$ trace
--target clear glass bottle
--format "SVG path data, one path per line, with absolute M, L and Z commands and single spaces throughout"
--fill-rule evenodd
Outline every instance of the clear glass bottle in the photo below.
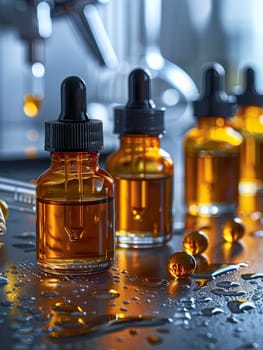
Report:
M 185 169 L 185 202 L 187 214 L 194 215 L 219 215 L 229 213 L 236 213 L 238 202 L 238 192 L 240 157 L 240 146 L 242 142 L 242 135 L 231 127 L 229 120 L 233 112 L 233 104 L 223 90 L 224 68 L 218 64 L 214 64 L 206 69 L 204 73 L 204 94 L 200 99 L 194 102 L 194 112 L 197 119 L 197 125 L 186 133 L 184 141 Z
M 257 213 L 261 213 L 262 218 L 263 202 L 263 163 L 262 159 L 263 155 L 263 94 L 257 93 L 255 86 L 255 72 L 250 66 L 244 70 L 245 83 L 245 87 L 243 92 L 237 96 L 237 102 L 238 108 L 234 116 L 231 120 L 231 125 L 241 133 L 244 140 L 241 147 L 241 170 L 239 188 L 239 211 L 241 216 L 252 215 L 254 214 L 255 218 L 259 218 Z
M 89 119 L 86 113 L 86 92 L 85 83 L 77 77 L 68 77 L 61 84 L 61 94 L 62 110 L 58 120 L 45 122 L 45 149 L 51 152 L 51 167 L 38 178 L 36 188 L 36 210 L 37 260 L 40 267 L 45 270 L 52 273 L 80 274 L 98 272 L 105 270 L 113 264 L 115 256 L 115 226 L 114 203 L 114 190 L 112 177 L 99 166 L 99 152 L 103 146 L 102 122 L 94 119 Z
M 150 97 L 150 76 L 142 69 L 136 69 L 129 74 L 129 100 L 125 107 L 115 107 L 115 133 L 120 134 L 120 148 L 106 159 L 106 169 L 114 176 L 116 195 L 116 224 L 117 244 L 121 247 L 141 248 L 162 245 L 171 238 L 173 227 L 172 205 L 173 201 L 173 161 L 170 155 L 160 147 L 160 136 L 164 131 L 164 110 L 155 108 L 154 104 Z

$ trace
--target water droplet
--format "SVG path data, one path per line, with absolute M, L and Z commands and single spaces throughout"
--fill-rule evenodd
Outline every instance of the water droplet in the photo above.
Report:
M 147 337 L 147 341 L 152 345 L 157 345 L 162 343 L 163 339 L 161 337 L 157 336 L 153 335 L 155 336 L 149 336 Z
M 109 300 L 114 299 L 120 297 L 120 293 L 117 291 L 113 289 L 109 289 L 111 290 L 107 290 L 95 291 L 93 292 L 93 296 L 97 299 L 105 300 Z
M 35 232 L 24 232 L 18 235 L 13 236 L 14 238 L 19 239 L 30 239 L 35 240 L 36 236 Z
M 155 278 L 145 278 L 143 281 L 143 285 L 147 287 L 153 288 L 160 287 L 165 287 L 169 286 L 169 282 L 165 279 Z
M 56 291 L 41 291 L 41 295 L 42 297 L 51 298 L 56 297 L 60 294 Z
M 205 308 L 201 310 L 202 314 L 205 316 L 212 316 L 220 313 L 224 313 L 225 312 L 221 309 L 217 307 L 207 307 L 209 308 Z
M 235 288 L 240 286 L 240 284 L 235 282 L 229 281 L 220 281 L 216 283 L 217 288 L 218 287 L 227 288 L 227 289 L 230 288 Z
M 231 312 L 236 313 L 240 313 L 246 310 L 255 309 L 255 304 L 252 302 L 247 300 L 243 300 L 242 299 L 238 300 L 232 300 L 228 301 L 227 305 L 229 308 Z
M 16 248 L 22 249 L 26 252 L 34 251 L 35 249 L 35 244 L 31 242 L 26 242 L 28 243 L 15 243 L 11 245 Z
M 227 316 L 227 321 L 231 323 L 239 323 L 239 320 L 233 316 L 232 315 L 228 317 Z
M 242 274 L 241 277 L 242 279 L 247 280 L 251 280 L 259 278 L 263 278 L 263 273 L 245 273 L 247 274 Z
M 216 295 L 223 296 L 235 296 L 237 297 L 245 295 L 247 293 L 244 291 L 234 291 L 226 290 L 222 288 L 214 288 L 216 289 L 212 289 L 211 292 Z
M 129 331 L 130 335 L 135 336 L 135 335 L 139 335 L 140 334 L 140 330 L 136 329 L 130 329 Z
M 125 312 L 129 311 L 128 310 L 126 307 L 122 307 L 121 306 L 120 311 Z

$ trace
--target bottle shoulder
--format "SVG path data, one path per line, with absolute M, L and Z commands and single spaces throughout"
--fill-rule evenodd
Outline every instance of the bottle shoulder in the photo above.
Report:
M 250 134 L 261 135 L 263 134 L 263 108 L 258 106 L 244 106 L 246 107 L 239 108 L 233 118 L 231 118 L 230 122 L 232 126 L 233 127 L 244 135 Z
M 112 153 L 106 160 L 106 169 L 114 176 L 117 174 L 141 174 L 145 173 L 162 174 L 162 173 L 172 175 L 173 173 L 173 160 L 169 153 L 161 148 L 157 149 L 153 149 L 142 152 L 132 152 L 129 150 L 120 149 Z
M 237 130 L 235 130 L 231 125 L 225 125 L 220 127 L 201 128 L 195 127 L 191 129 L 185 134 L 184 141 L 184 148 L 201 148 L 203 147 L 209 149 L 224 148 L 229 149 L 234 148 L 240 146 L 243 140 L 242 134 Z

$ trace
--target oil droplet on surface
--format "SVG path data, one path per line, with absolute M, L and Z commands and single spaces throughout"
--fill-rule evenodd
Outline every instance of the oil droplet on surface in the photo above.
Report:
M 160 337 L 158 336 L 154 336 L 154 335 L 152 336 L 148 336 L 147 339 L 148 343 L 152 345 L 158 345 L 162 343 L 163 341 L 164 340 Z
M 256 308 L 255 304 L 253 302 L 246 300 L 240 299 L 238 300 L 230 300 L 227 304 L 228 307 L 232 313 L 239 313 L 243 312 L 247 310 L 254 309 Z
M 220 313 L 224 313 L 224 312 L 221 308 L 215 307 L 207 307 L 209 308 L 205 308 L 201 310 L 202 314 L 202 315 L 207 316 L 212 316 Z
M 52 307 L 53 310 L 55 311 L 67 313 L 82 312 L 83 312 L 83 310 L 80 306 L 67 302 L 56 302 Z
M 24 104 L 23 108 L 25 115 L 29 117 L 33 117 L 37 116 L 41 108 L 42 104 L 42 98 L 32 94 L 26 94 L 24 97 Z
M 260 278 L 263 278 L 263 273 L 248 273 L 244 274 L 241 274 L 241 278 L 245 280 L 252 280 Z
M 231 243 L 239 241 L 244 235 L 245 233 L 245 227 L 241 219 L 237 217 L 235 217 L 225 222 L 222 228 L 222 234 L 225 241 Z
M 194 257 L 192 255 L 185 252 L 177 252 L 173 254 L 169 257 L 168 264 L 168 269 L 171 275 L 176 278 L 184 278 L 188 277 L 195 271 L 196 265 L 196 261 Z
M 97 299 L 105 300 L 109 300 L 114 299 L 120 297 L 120 293 L 117 291 L 113 289 L 109 289 L 111 290 L 107 290 L 95 291 L 93 292 L 93 296 Z
M 206 234 L 202 231 L 200 230 L 196 230 L 191 232 L 186 235 L 183 241 L 183 247 L 186 252 L 190 254 L 197 255 L 202 253 L 207 249 L 208 245 L 208 238 Z

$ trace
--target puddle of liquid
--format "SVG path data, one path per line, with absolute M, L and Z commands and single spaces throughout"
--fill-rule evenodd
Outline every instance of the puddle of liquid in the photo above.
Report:
M 136 316 L 124 317 L 120 318 L 118 314 L 114 315 L 109 314 L 107 315 L 102 315 L 93 319 L 89 321 L 84 325 L 80 327 L 64 328 L 57 328 L 53 329 L 50 333 L 51 338 L 61 339 L 59 338 L 74 337 L 84 335 L 90 335 L 97 336 L 117 331 L 123 329 L 133 327 L 146 327 L 153 326 L 162 325 L 166 323 L 170 323 L 170 319 L 164 318 L 158 318 L 150 316 L 141 316 L 143 315 Z
M 247 310 L 255 309 L 256 308 L 255 304 L 251 301 L 240 299 L 238 300 L 230 300 L 227 304 L 228 307 L 232 313 L 239 313 L 243 312 Z
M 219 276 L 227 273 L 232 271 L 236 271 L 240 269 L 242 267 L 246 267 L 248 263 L 243 262 L 242 263 L 232 264 L 224 264 L 226 263 L 220 264 L 209 264 L 207 265 L 207 269 L 203 271 L 199 271 L 198 273 L 193 273 L 190 277 L 197 279 L 207 279 L 209 280 L 214 279 Z

